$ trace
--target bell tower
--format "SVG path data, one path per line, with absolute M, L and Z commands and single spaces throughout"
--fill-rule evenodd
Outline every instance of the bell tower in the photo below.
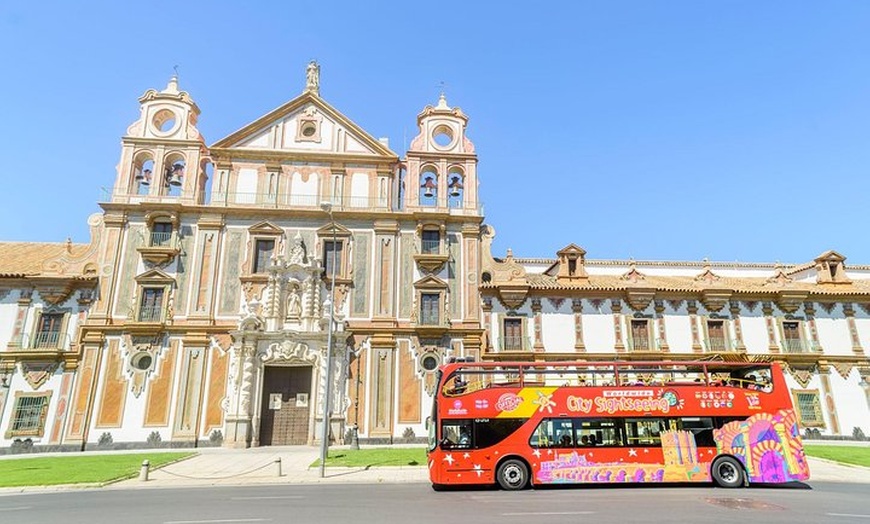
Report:
M 444 212 L 463 215 L 481 215 L 480 204 L 478 200 L 477 159 L 473 143 L 466 136 L 468 118 L 459 107 L 452 108 L 448 106 L 445 95 L 441 93 L 437 106 L 427 106 L 417 117 L 419 133 L 412 142 L 406 155 L 405 198 L 408 210 Z
M 202 204 L 207 176 L 205 171 L 206 157 L 206 145 L 196 126 L 200 110 L 187 92 L 178 90 L 178 79 L 176 74 L 170 80 L 166 88 L 161 91 L 150 89 L 140 97 L 140 117 L 128 129 L 122 140 L 122 152 L 112 197 L 113 202 L 176 201 L 191 204 Z

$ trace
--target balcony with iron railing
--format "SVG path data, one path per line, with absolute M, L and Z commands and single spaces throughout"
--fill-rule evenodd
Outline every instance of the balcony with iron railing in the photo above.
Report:
M 103 188 L 100 202 L 123 203 L 150 203 L 167 202 L 214 207 L 268 208 L 283 209 L 288 208 L 319 209 L 322 201 L 331 201 L 334 211 L 400 211 L 406 209 L 402 203 L 394 204 L 389 197 L 349 196 L 333 197 L 321 195 L 304 195 L 275 192 L 269 193 L 218 191 L 212 192 L 210 200 L 184 195 L 148 195 L 111 190 Z M 483 206 L 479 203 L 453 199 L 438 205 L 413 207 L 415 212 L 441 212 L 446 207 L 451 215 L 483 215 Z
M 802 339 L 783 338 L 781 341 L 781 346 L 784 353 L 810 353 L 810 348 Z
M 150 247 L 169 247 L 171 242 L 172 234 L 171 232 L 151 232 L 150 239 Z
M 527 351 L 529 348 L 526 337 L 522 336 L 503 336 L 500 340 L 500 345 L 499 349 L 502 351 Z
M 709 338 L 705 340 L 705 346 L 708 351 L 715 352 L 730 351 L 731 347 L 726 339 L 722 338 Z
M 162 305 L 150 305 L 146 306 L 141 306 L 139 310 L 137 318 L 138 322 L 146 322 L 150 323 L 155 322 L 161 322 L 163 318 L 163 309 Z
M 421 242 L 421 254 L 440 254 L 440 247 L 441 243 L 440 240 L 432 240 L 423 239 Z
M 629 341 L 629 350 L 634 351 L 641 352 L 657 350 L 657 347 L 651 343 L 650 338 L 641 336 L 639 337 L 632 337 Z
M 51 331 L 38 332 L 31 335 L 29 334 L 22 335 L 12 340 L 9 345 L 15 347 L 22 349 L 43 350 L 47 349 L 58 350 L 65 350 L 69 348 L 71 341 L 71 337 L 66 333 Z

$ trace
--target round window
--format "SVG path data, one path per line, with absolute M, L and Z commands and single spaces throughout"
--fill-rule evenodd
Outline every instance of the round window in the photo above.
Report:
M 307 138 L 310 138 L 314 136 L 316 132 L 316 125 L 312 123 L 309 123 L 302 126 L 302 135 Z
M 145 352 L 139 352 L 132 357 L 131 362 L 132 367 L 138 370 L 145 371 L 150 369 L 153 361 L 153 357 L 149 353 Z
M 453 141 L 454 137 L 453 129 L 446 125 L 440 125 L 434 129 L 433 134 L 433 139 L 436 144 L 441 147 L 444 148 L 448 147 Z
M 428 354 L 423 356 L 421 360 L 421 366 L 424 370 L 429 371 L 434 371 L 438 366 L 439 360 L 437 356 L 433 354 Z
M 154 128 L 161 133 L 168 133 L 176 126 L 176 117 L 175 113 L 167 109 L 162 109 L 155 114 L 152 120 Z

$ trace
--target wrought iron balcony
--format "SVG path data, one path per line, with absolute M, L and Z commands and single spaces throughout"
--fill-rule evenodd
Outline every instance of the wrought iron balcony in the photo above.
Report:
M 785 338 L 781 340 L 781 345 L 785 353 L 809 353 L 809 348 L 801 339 L 795 339 Z
M 151 232 L 150 241 L 150 246 L 155 247 L 169 247 L 172 235 L 172 232 Z
M 440 240 L 421 240 L 421 254 L 439 254 L 440 250 Z
M 319 210 L 321 201 L 331 201 L 335 211 L 401 211 L 406 209 L 406 205 L 390 197 L 346 196 L 339 197 L 324 195 L 303 195 L 283 193 L 270 193 L 219 191 L 213 191 L 209 196 L 199 191 L 194 195 L 185 194 L 179 195 L 151 195 L 115 189 L 103 188 L 99 201 L 117 203 L 169 202 L 190 205 L 201 205 L 214 207 L 269 208 L 285 209 L 292 208 Z M 450 199 L 428 205 L 415 206 L 414 211 L 443 213 L 446 207 L 452 215 L 481 215 L 485 212 L 481 203 L 454 199 Z
M 655 350 L 656 349 L 650 342 L 649 337 L 640 337 L 636 338 L 631 338 L 629 346 L 631 351 L 638 351 L 638 352 Z
M 140 307 L 137 320 L 140 322 L 158 322 L 162 321 L 163 317 L 163 309 L 162 305 L 157 305 L 153 306 L 144 306 Z
M 64 350 L 69 348 L 71 340 L 69 334 L 53 331 L 47 331 L 43 332 L 38 332 L 31 335 L 22 335 L 11 341 L 10 345 L 18 347 L 22 349 L 60 349 Z
M 707 351 L 730 351 L 730 346 L 727 340 L 720 338 L 711 338 L 705 340 L 705 344 Z
M 503 351 L 524 351 L 528 350 L 528 345 L 525 336 L 503 336 L 501 339 L 500 349 Z

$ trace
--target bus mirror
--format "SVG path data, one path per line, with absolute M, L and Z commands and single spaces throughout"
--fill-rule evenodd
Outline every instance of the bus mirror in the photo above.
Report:
M 431 416 L 427 416 L 425 420 L 425 429 L 428 431 L 431 421 Z

